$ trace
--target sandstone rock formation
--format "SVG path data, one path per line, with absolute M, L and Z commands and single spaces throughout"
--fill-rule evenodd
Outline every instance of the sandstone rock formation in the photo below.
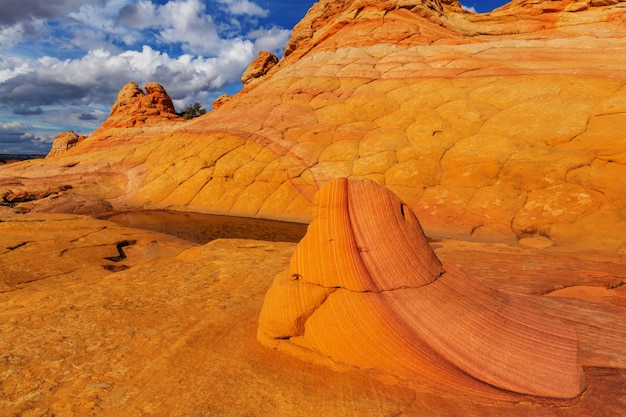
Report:
M 154 91 L 144 95 L 134 83 L 124 87 L 108 121 L 81 144 L 54 161 L 30 162 L 0 168 L 0 178 L 15 176 L 54 184 L 60 174 L 89 179 L 80 188 L 102 197 L 101 189 L 89 181 L 101 174 L 100 185 L 114 181 L 115 192 L 107 198 L 117 208 L 163 208 L 303 221 L 309 221 L 312 197 L 321 185 L 338 177 L 365 177 L 384 185 L 403 199 L 417 214 L 430 235 L 442 237 L 463 236 L 467 239 L 515 242 L 556 251 L 591 249 L 617 260 L 626 235 L 624 183 L 626 149 L 623 139 L 625 83 L 623 74 L 626 31 L 621 4 L 595 7 L 593 3 L 515 1 L 489 14 L 478 15 L 463 10 L 455 3 L 432 1 L 395 1 L 367 3 L 346 0 L 318 2 L 293 32 L 285 57 L 266 75 L 230 99 L 226 109 L 181 124 Z
M 172 101 L 164 87 L 155 82 L 148 83 L 145 87 L 146 93 L 135 83 L 131 81 L 122 88 L 119 93 L 116 101 L 113 105 L 110 111 L 110 117 L 99 129 L 136 127 L 143 125 L 156 125 L 179 119 L 177 115 Z
M 485 287 L 454 265 L 442 265 L 429 245 L 413 212 L 391 192 L 369 180 L 342 179 L 326 184 L 316 195 L 313 210 L 313 220 L 292 258 L 288 271 L 277 276 L 266 297 L 259 321 L 259 339 L 267 345 L 291 350 L 306 358 L 312 358 L 311 351 L 320 354 L 322 363 L 327 358 L 343 364 L 391 374 L 404 380 L 448 386 L 450 390 L 474 394 L 488 392 L 494 387 L 507 391 L 544 397 L 575 398 L 585 387 L 574 327 L 529 307 L 512 295 Z
M 219 108 L 228 101 L 231 97 L 227 94 L 222 94 L 214 100 L 212 104 L 212 108 L 213 110 L 217 110 Z
M 0 415 L 171 415 L 269 416 L 354 415 L 563 417 L 625 415 L 626 388 L 626 275 L 624 160 L 626 33 L 623 3 L 599 1 L 513 2 L 484 16 L 466 12 L 453 2 L 402 0 L 376 2 L 323 0 L 315 4 L 293 32 L 284 59 L 214 112 L 186 122 L 175 116 L 158 91 L 127 86 L 110 119 L 82 142 L 58 157 L 0 166 Z M 404 281 L 368 278 L 369 274 L 353 274 L 355 288 L 380 288 L 379 292 L 336 289 L 320 304 L 327 289 L 309 282 L 296 303 L 264 303 L 264 295 L 306 286 L 283 272 L 297 248 L 294 244 L 228 239 L 197 246 L 169 237 L 77 215 L 32 212 L 86 209 L 93 216 L 112 209 L 167 209 L 310 221 L 313 196 L 325 184 L 344 177 L 365 177 L 394 191 L 419 218 L 439 261 L 426 262 L 425 271 L 445 271 L 435 282 L 407 270 L 412 287 L 385 290 Z M 476 323 L 496 323 L 514 311 L 505 329 L 524 322 L 523 333 L 507 333 L 484 353 L 517 351 L 516 335 L 531 335 L 553 323 L 555 334 L 531 340 L 530 351 L 547 369 L 532 364 L 524 371 L 548 373 L 551 366 L 563 366 L 562 387 L 495 371 L 471 342 L 491 340 L 494 327 L 463 345 L 450 344 L 449 334 L 475 335 Z M 565 353 L 571 325 L 575 329 L 587 390 L 575 399 L 554 400 L 505 391 L 486 382 L 524 392 L 570 397 L 578 387 L 569 353 L 561 365 L 541 347 L 551 336 Z M 465 301 L 467 312 L 485 304 L 484 316 L 449 322 L 433 315 L 455 306 L 445 298 L 424 313 L 412 296 L 432 289 Z M 270 304 L 281 307 L 270 311 L 287 335 L 304 328 L 304 335 L 276 341 L 276 350 L 257 343 L 259 312 Z M 407 340 L 423 340 L 423 344 L 400 343 L 389 323 L 421 321 L 424 327 L 405 326 Z M 349 306 L 346 317 L 359 312 L 356 330 L 332 326 L 344 322 L 332 315 Z M 342 350 L 342 337 L 366 347 L 365 353 Z M 415 357 L 416 347 L 424 349 L 418 363 L 396 361 L 394 357 Z M 333 359 L 297 346 L 297 342 L 334 355 Z M 446 285 L 446 277 L 461 277 L 460 284 Z M 314 312 L 309 319 L 297 316 L 302 309 Z M 348 269 L 351 259 L 344 259 L 335 266 Z M 511 357 L 516 369 L 525 358 Z M 383 343 L 389 343 L 392 355 L 384 354 Z M 370 259 L 363 252 L 353 259 Z M 455 310 L 448 317 L 466 316 Z
M 17 183 L 10 184 L 15 191 L 11 190 L 6 191 L 0 195 L 2 205 L 11 205 L 43 199 L 71 189 L 72 187 L 68 185 L 52 188 L 45 188 L 36 190 L 28 189 L 23 189 L 23 184 Z
M 82 140 L 84 140 L 85 136 L 78 136 L 74 131 L 70 130 L 59 135 L 54 139 L 51 149 L 47 155 L 46 158 L 57 156 L 74 147 Z
M 273 54 L 269 52 L 265 51 L 261 51 L 257 57 L 247 68 L 242 75 L 241 80 L 244 85 L 246 85 L 266 75 L 268 71 L 274 67 L 279 61 L 277 57 Z
M 476 381 L 450 388 L 446 375 L 458 379 L 462 373 L 446 373 L 437 380 L 417 384 L 369 369 L 342 366 L 329 360 L 319 366 L 320 355 L 312 355 L 303 361 L 281 350 L 268 349 L 256 341 L 259 313 L 275 276 L 285 269 L 296 248 L 296 244 L 226 239 L 199 246 L 157 233 L 133 229 L 79 215 L 14 214 L 0 206 L 0 331 L 1 415 L 87 415 L 95 413 L 100 416 L 143 415 L 182 417 L 196 414 L 278 416 L 339 415 L 346 410 L 360 416 L 467 416 L 564 417 L 623 415 L 626 392 L 626 321 L 626 285 L 607 290 L 605 284 L 625 281 L 623 265 L 552 255 L 519 247 L 446 240 L 431 242 L 444 267 L 456 264 L 482 285 L 506 289 L 492 294 L 518 301 L 521 293 L 526 307 L 575 325 L 587 386 L 585 393 L 576 400 L 546 400 L 489 389 L 477 391 L 481 384 Z

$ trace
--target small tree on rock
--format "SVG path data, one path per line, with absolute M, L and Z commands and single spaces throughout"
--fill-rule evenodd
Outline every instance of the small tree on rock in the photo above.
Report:
M 196 117 L 198 117 L 206 113 L 206 109 L 202 108 L 201 104 L 197 102 L 192 105 L 188 105 L 182 112 L 176 113 L 180 116 L 187 120 L 192 119 Z

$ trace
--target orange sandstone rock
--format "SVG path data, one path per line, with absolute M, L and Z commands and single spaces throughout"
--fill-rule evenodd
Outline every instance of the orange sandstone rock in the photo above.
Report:
M 110 112 L 110 117 L 100 129 L 115 127 L 130 127 L 144 125 L 153 125 L 172 120 L 180 119 L 176 114 L 173 103 L 163 86 L 154 82 L 148 83 L 145 87 L 146 92 L 144 93 L 137 84 L 131 81 L 122 88 L 119 93 L 116 101 L 113 105 Z
M 265 51 L 261 51 L 257 57 L 247 68 L 242 75 L 241 80 L 244 85 L 246 85 L 255 80 L 263 76 L 272 68 L 278 63 L 278 58 L 273 54 L 269 52 Z
M 227 94 L 222 94 L 213 101 L 212 106 L 212 110 L 216 110 L 221 107 L 228 101 L 230 100 L 230 96 Z
M 51 150 L 49 152 L 45 157 L 48 158 L 60 155 L 66 151 L 74 147 L 82 140 L 84 140 L 85 136 L 78 136 L 74 131 L 70 130 L 59 135 L 54 139 Z
M 109 200 L 116 208 L 172 209 L 302 221 L 310 221 L 312 196 L 325 183 L 341 177 L 365 177 L 389 188 L 412 208 L 429 234 L 438 237 L 475 239 L 546 246 L 548 252 L 592 250 L 609 259 L 621 259 L 626 226 L 624 207 L 626 152 L 623 130 L 626 120 L 626 52 L 623 2 L 612 4 L 565 1 L 514 1 L 486 15 L 464 11 L 456 2 L 428 0 L 395 0 L 375 2 L 324 0 L 316 3 L 293 31 L 284 56 L 268 73 L 249 84 L 217 111 L 186 122 L 172 114 L 161 90 L 146 88 L 147 94 L 133 84 L 124 87 L 108 121 L 78 146 L 56 158 L 0 167 L 0 179 L 18 177 L 34 182 L 65 184 Z
M 420 384 L 426 383 L 471 395 L 489 395 L 499 398 L 507 395 L 494 389 L 536 396 L 565 399 L 577 397 L 585 388 L 584 376 L 578 355 L 577 335 L 574 327 L 539 311 L 522 298 L 484 286 L 453 264 L 442 264 L 429 245 L 414 212 L 392 193 L 371 181 L 355 179 L 339 179 L 324 186 L 315 197 L 312 223 L 292 258 L 288 272 L 279 274 L 267 294 L 259 320 L 258 338 L 263 344 L 295 352 L 297 356 L 320 362 L 327 357 L 338 363 L 391 375 Z

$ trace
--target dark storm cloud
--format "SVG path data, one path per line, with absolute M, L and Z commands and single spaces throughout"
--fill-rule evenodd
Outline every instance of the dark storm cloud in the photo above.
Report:
M 0 122 L 0 154 L 19 153 L 23 153 L 25 149 L 33 153 L 47 153 L 50 148 L 50 141 L 44 138 L 27 133 L 27 132 L 31 127 L 18 122 L 12 122 L 4 123 Z
M 131 27 L 136 27 L 135 21 L 136 22 L 138 17 L 140 17 L 136 5 L 127 5 L 122 7 L 119 12 L 115 22 L 116 25 L 122 24 L 123 25 L 127 25 Z
M 76 9 L 82 5 L 91 4 L 104 4 L 104 0 L 48 0 L 44 1 L 40 0 L 2 0 L 0 3 L 0 26 L 6 26 L 13 25 L 17 23 L 34 19 L 50 19 L 64 16 L 68 11 Z
M 45 141 L 38 138 L 23 136 L 25 137 L 8 137 L 8 138 L 0 133 L 0 154 L 21 154 L 25 153 L 34 154 L 47 154 L 51 148 L 51 142 Z
M 22 136 L 26 133 L 24 132 L 4 132 L 1 128 L 0 130 L 0 143 L 5 144 L 17 144 L 22 142 Z
M 42 80 L 34 73 L 17 76 L 0 84 L 0 95 L 5 105 L 15 106 L 16 110 L 34 108 L 61 103 L 78 103 L 82 101 L 87 100 L 92 90 L 86 86 L 81 86 L 53 80 Z
M 88 120 L 97 120 L 98 118 L 97 116 L 92 113 L 82 113 L 82 114 L 78 116 L 78 119 L 87 121 Z
M 0 135 L 8 137 L 20 136 L 25 133 L 29 126 L 17 121 L 13 121 L 9 122 L 0 122 Z
M 14 109 L 12 113 L 18 115 L 30 116 L 31 115 L 41 115 L 43 112 L 41 108 L 42 107 L 31 108 L 33 107 L 28 107 L 21 105 Z

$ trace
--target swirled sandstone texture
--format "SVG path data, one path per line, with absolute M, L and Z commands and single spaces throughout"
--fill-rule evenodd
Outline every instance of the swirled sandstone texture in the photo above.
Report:
M 310 219 L 312 197 L 322 184 L 340 177 L 367 177 L 392 190 L 416 212 L 430 235 L 523 243 L 532 247 L 600 251 L 614 260 L 624 256 L 626 221 L 626 143 L 623 128 L 626 124 L 626 8 L 621 1 L 514 1 L 488 14 L 475 14 L 462 9 L 457 2 L 433 0 L 395 0 L 371 2 L 356 0 L 322 0 L 314 5 L 294 29 L 283 58 L 269 73 L 237 94 L 217 110 L 185 123 L 166 110 L 135 111 L 118 100 L 107 123 L 63 156 L 0 167 L 0 179 L 19 177 L 23 183 L 72 184 L 76 190 L 105 198 L 117 208 L 162 208 L 306 221 Z M 156 93 L 141 94 L 135 86 L 126 86 L 123 95 L 151 101 Z
M 266 296 L 260 317 L 258 337 L 266 345 L 285 348 L 305 358 L 316 360 L 314 353 L 339 363 L 392 375 L 401 379 L 440 386 L 474 396 L 492 392 L 494 387 L 506 391 L 543 397 L 570 398 L 578 396 L 585 387 L 583 370 L 578 357 L 577 337 L 574 327 L 528 306 L 513 296 L 481 285 L 454 265 L 442 265 L 429 245 L 413 212 L 387 189 L 366 179 L 341 179 L 326 184 L 315 197 L 312 223 L 293 255 L 288 271 L 277 276 Z

